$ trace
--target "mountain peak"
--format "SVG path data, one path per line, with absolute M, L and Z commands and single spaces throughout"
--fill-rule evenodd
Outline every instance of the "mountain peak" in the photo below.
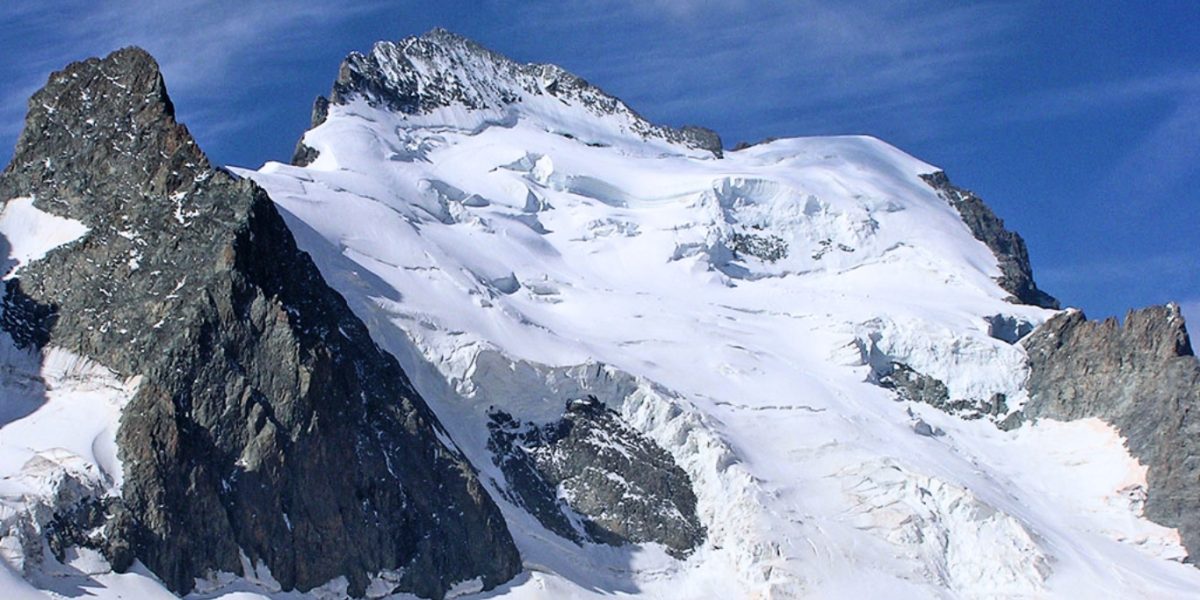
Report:
M 544 122 L 549 130 L 563 125 L 560 113 L 570 112 L 576 119 L 611 121 L 609 128 L 642 140 L 660 140 L 689 149 L 706 150 L 719 157 L 722 151 L 720 138 L 715 132 L 697 127 L 672 128 L 651 123 L 619 99 L 557 65 L 516 62 L 461 35 L 439 28 L 395 42 L 385 41 L 376 44 L 368 54 L 353 52 L 342 62 L 329 101 L 335 105 L 347 105 L 357 100 L 401 114 L 435 121 L 436 125 L 455 125 L 444 120 L 455 117 L 436 115 L 443 109 L 463 109 L 474 114 L 471 129 L 481 117 L 485 124 L 506 123 L 514 118 L 530 118 Z M 314 127 L 323 121 L 324 113 L 314 114 Z
M 364 596 L 367 586 L 440 598 L 458 582 L 478 579 L 487 588 L 509 579 L 519 570 L 519 557 L 501 515 L 466 461 L 442 442 L 442 427 L 393 356 L 380 350 L 339 294 L 327 286 L 309 255 L 301 251 L 269 196 L 253 183 L 212 167 L 186 129 L 178 123 L 156 62 L 141 49 L 129 48 L 68 66 L 33 97 L 25 131 L 12 164 L 0 176 L 0 199 L 52 223 L 77 222 L 72 242 L 53 247 L 4 282 L 0 310 L 0 344 L 10 336 L 19 347 L 68 352 L 138 384 L 122 397 L 121 418 L 105 426 L 122 484 L 82 498 L 55 496 L 58 505 L 22 534 L 39 558 L 42 531 L 50 547 L 82 546 L 99 550 L 116 571 L 125 571 L 137 558 L 174 592 L 184 594 L 217 571 L 245 575 L 262 565 L 283 590 L 309 590 L 343 577 L 349 595 Z M 0 371 L 0 400 L 11 390 Z M 0 363 L 16 350 L 0 345 Z
M 174 124 L 175 110 L 167 92 L 158 63 L 147 51 L 135 46 L 130 46 L 113 52 L 104 58 L 92 58 L 70 64 L 62 70 L 51 74 L 46 85 L 30 99 L 26 127 L 18 149 L 35 150 L 27 147 L 34 144 L 54 127 L 67 128 L 78 124 L 72 117 L 80 117 L 94 121 L 100 116 L 112 116 L 120 110 L 138 114 L 140 123 L 163 120 Z M 96 115 L 92 109 L 109 109 L 105 115 Z M 98 130 L 97 134 L 112 133 Z M 92 127 L 99 123 L 87 123 Z
M 174 105 L 169 97 L 157 61 L 143 49 L 131 46 L 113 52 L 104 58 L 93 58 L 73 63 L 50 76 L 46 85 L 31 97 L 27 118 L 12 160 L 5 173 L 23 175 L 13 180 L 64 183 L 73 180 L 87 186 L 98 165 L 95 160 L 115 153 L 130 160 L 109 161 L 103 166 L 108 171 L 121 170 L 125 182 L 151 183 L 157 192 L 169 194 L 212 167 L 185 126 L 176 123 Z M 86 189 L 62 190 L 68 197 L 81 195 Z M 30 190 L 5 190 L 11 197 L 27 194 Z M 157 169 L 146 169 L 144 165 L 158 165 Z
M 471 51 L 490 54 L 498 59 L 505 60 L 503 56 L 490 50 L 468 37 L 443 27 L 435 27 L 427 32 L 416 36 L 410 36 L 404 39 L 404 42 L 413 42 L 420 41 L 445 47 L 456 47 Z
M 320 99 L 302 146 L 316 160 L 308 168 L 270 163 L 257 172 L 212 168 L 176 116 L 154 59 L 136 47 L 71 65 L 35 96 L 16 162 L 0 174 L 0 258 L 11 264 L 0 287 L 0 589 L 31 597 L 84 590 L 100 598 L 182 595 L 292 597 L 479 596 L 555 598 L 622 594 L 643 597 L 1195 597 L 1200 571 L 1179 562 L 1200 550 L 1200 370 L 1178 306 L 1157 307 L 1099 323 L 1058 305 L 1035 286 L 1024 242 L 974 194 L 929 165 L 869 136 L 780 139 L 711 159 L 720 142 L 648 122 L 619 100 L 555 65 L 517 63 L 443 28 L 347 57 L 330 100 Z

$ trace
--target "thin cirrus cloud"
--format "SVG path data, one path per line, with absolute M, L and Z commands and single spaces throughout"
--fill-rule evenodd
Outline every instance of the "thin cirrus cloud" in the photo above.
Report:
M 334 27 L 339 22 L 382 8 L 383 2 L 352 2 L 333 5 L 324 2 L 269 0 L 249 3 L 225 0 L 185 0 L 166 3 L 149 0 L 126 0 L 106 3 L 79 2 L 72 12 L 78 11 L 81 17 L 67 21 L 64 44 L 81 43 L 106 49 L 135 44 L 144 46 L 154 54 L 177 87 L 190 91 L 199 88 L 221 88 L 222 74 L 233 61 L 249 62 L 264 61 L 302 50 L 312 37 L 299 33 Z
M 1039 90 L 1018 96 L 1016 101 L 1034 110 L 997 110 L 997 116 L 1024 119 L 1033 117 L 1051 119 L 1096 110 L 1125 106 L 1155 99 L 1167 99 L 1180 100 L 1200 93 L 1200 71 L 1175 70 L 1158 73 L 1144 74 L 1128 78 L 1088 83 L 1071 86 Z
M 886 120 L 890 135 L 927 140 L 963 128 L 1003 127 L 1006 122 L 1044 120 L 1196 89 L 1200 74 L 1162 74 L 1070 88 L 993 96 L 981 92 L 980 73 L 1010 60 L 1019 50 L 1019 29 L 1031 16 L 1029 6 L 1017 3 L 963 3 L 926 0 L 843 2 L 828 0 L 677 0 L 554 2 L 483 1 L 488 24 L 480 26 L 449 9 L 448 16 L 487 33 L 503 50 L 524 50 L 530 60 L 554 56 L 657 118 L 707 123 L 734 137 L 861 131 Z M 368 17 L 399 17 L 398 4 L 376 0 L 355 2 L 188 0 L 166 3 L 149 0 L 128 0 L 100 3 L 72 0 L 51 7 L 14 3 L 0 9 L 0 34 L 13 41 L 6 51 L 8 90 L 0 99 L 0 136 L 11 137 L 19 127 L 25 99 L 43 82 L 46 73 L 68 62 L 133 43 L 146 47 L 159 59 L 174 91 L 201 108 L 186 116 L 217 131 L 236 133 L 234 126 L 215 123 L 245 108 L 230 97 L 289 75 L 280 69 L 326 40 L 363 48 L 373 40 L 336 40 L 339 25 Z M 230 79 L 230 67 L 262 64 L 252 81 Z
M 587 0 L 575 3 L 490 1 L 487 28 L 511 34 L 491 36 L 505 42 L 543 38 L 531 32 L 551 32 L 551 38 L 570 47 L 559 55 L 652 116 L 706 123 L 737 136 L 827 131 L 844 121 L 847 109 L 883 113 L 906 109 L 918 117 L 970 89 L 963 76 L 996 55 L 1015 17 L 1001 4 L 963 6 L 942 2 L 731 1 L 663 0 L 642 3 Z M 0 137 L 14 138 L 24 112 L 24 100 L 45 81 L 45 74 L 71 61 L 131 44 L 143 45 L 159 59 L 174 94 L 186 101 L 188 121 L 212 143 L 217 135 L 244 133 L 255 117 L 253 106 L 247 111 L 248 88 L 270 88 L 271 82 L 288 78 L 287 66 L 318 44 L 335 43 L 340 24 L 399 12 L 393 3 L 376 1 L 337 3 L 271 0 L 251 3 L 222 0 L 186 0 L 169 3 L 133 0 L 98 3 L 73 0 L 49 8 L 24 6 L 0 8 L 11 44 L 5 67 L 11 89 L 0 101 Z M 528 47 L 531 58 L 557 54 L 553 48 Z M 732 107 L 760 119 L 724 119 Z M 351 47 L 362 47 L 374 40 L 348 40 Z M 230 77 L 253 71 L 252 81 Z M 910 118 L 916 129 L 930 119 Z
M 1163 120 L 1143 138 L 1141 142 L 1131 149 L 1105 180 L 1104 187 L 1112 193 L 1141 200 L 1125 204 L 1129 210 L 1162 209 L 1174 196 L 1173 192 L 1197 172 L 1197 159 L 1200 155 L 1200 85 L 1196 88 L 1170 97 L 1173 105 L 1168 117 Z M 1193 220 L 1198 216 L 1195 206 L 1190 206 Z
M 1189 261 L 1189 254 L 1184 252 L 1172 252 L 1155 255 L 1127 257 L 1120 260 L 1096 260 L 1077 262 L 1044 269 L 1040 273 L 1046 280 L 1065 285 L 1102 283 L 1126 287 L 1148 277 L 1166 276 L 1178 278 L 1196 277 L 1194 265 Z
M 181 0 L 169 3 L 150 0 L 124 0 L 109 2 L 70 0 L 52 5 L 10 3 L 0 9 L 0 32 L 9 42 L 4 59 L 0 59 L 0 72 L 8 79 L 7 90 L 0 98 L 0 136 L 8 148 L 20 129 L 27 98 L 44 83 L 48 74 L 72 61 L 105 54 L 117 48 L 132 45 L 144 47 L 157 58 L 174 95 L 188 100 L 187 121 L 211 138 L 238 133 L 265 113 L 245 104 L 240 96 L 256 86 L 269 87 L 273 77 L 287 77 L 268 68 L 303 54 L 306 44 L 346 21 L 386 9 L 387 2 L 344 2 L 334 5 L 326 2 L 269 0 L 261 2 L 244 2 L 225 0 Z M 256 65 L 263 76 L 246 80 L 227 77 L 230 70 L 252 71 Z
M 1019 5 L 908 0 L 893 2 L 657 0 L 645 2 L 585 0 L 573 3 L 491 1 L 487 4 L 493 39 L 524 48 L 530 59 L 554 56 L 622 96 L 653 118 L 708 124 L 735 138 L 861 131 L 888 120 L 889 135 L 926 140 L 963 125 L 944 118 L 979 99 L 978 73 L 1011 57 L 1015 47 L 1011 40 L 1026 15 Z M 144 46 L 158 58 L 174 92 L 190 102 L 189 121 L 209 134 L 239 132 L 234 122 L 248 124 L 252 118 L 236 96 L 286 77 L 289 61 L 313 50 L 311 45 L 335 38 L 340 24 L 395 12 L 393 3 L 377 1 L 338 3 L 272 0 L 252 3 L 218 0 L 84 2 L 72 0 L 50 9 L 23 6 L 0 8 L 9 39 L 35 41 L 10 45 L 8 70 L 20 70 L 0 102 L 0 136 L 11 137 L 19 127 L 25 100 L 44 80 L 46 73 L 71 61 L 133 43 Z M 1167 92 L 1179 83 L 1171 77 L 1110 84 L 1111 89 L 1032 93 L 1028 99 L 993 99 L 995 119 L 1037 120 L 1087 110 L 1097 102 Z M 247 72 L 259 64 L 252 81 L 229 78 L 232 66 Z M 561 48 L 545 48 L 531 32 L 546 32 Z M 351 47 L 364 47 L 374 40 L 340 40 Z M 977 120 L 970 127 L 990 126 Z
M 1052 291 L 1073 290 L 1091 300 L 1083 304 L 1089 316 L 1121 315 L 1129 308 L 1172 301 L 1180 302 L 1190 323 L 1200 323 L 1200 297 L 1195 296 L 1200 287 L 1200 273 L 1195 270 L 1195 252 L 1189 249 L 1156 251 L 1153 246 L 1138 251 L 1112 254 L 1095 252 L 1091 258 L 1072 259 L 1049 265 L 1037 273 L 1039 281 L 1043 287 Z
M 654 116 L 702 122 L 738 136 L 876 132 L 911 142 L 998 131 L 1016 124 L 1026 125 L 1159 102 L 1178 106 L 1177 114 L 1152 132 L 1113 178 L 1175 180 L 1187 169 L 1179 166 L 1162 179 L 1153 174 L 1178 163 L 1178 141 L 1186 142 L 1200 81 L 1199 72 L 1175 69 L 1080 83 L 999 84 L 988 80 L 992 70 L 1020 74 L 1032 51 L 1023 28 L 1040 17 L 1029 5 L 1017 3 L 872 2 L 852 3 L 822 1 L 713 3 L 699 0 L 661 0 L 639 3 L 585 3 L 589 10 L 565 12 L 529 8 L 526 17 L 550 29 L 576 29 L 586 22 L 607 23 L 622 34 L 599 40 L 586 38 L 581 43 L 593 46 L 587 65 L 599 79 Z M 1165 155 L 1161 160 L 1139 160 L 1135 157 Z
M 771 132 L 778 134 L 823 131 L 845 124 L 847 111 L 885 113 L 899 109 L 928 114 L 930 106 L 944 105 L 972 90 L 969 73 L 1007 54 L 1004 38 L 1019 17 L 1004 5 L 980 4 L 965 6 L 936 2 L 867 3 L 797 2 L 715 3 L 677 0 L 640 3 L 585 3 L 571 11 L 547 11 L 541 6 L 530 6 L 522 13 L 521 26 L 550 31 L 586 29 L 585 22 L 619 33 L 609 36 L 582 36 L 573 51 L 590 76 L 656 117 L 704 120 L 733 135 Z M 754 125 L 726 117 L 733 111 L 757 117 Z

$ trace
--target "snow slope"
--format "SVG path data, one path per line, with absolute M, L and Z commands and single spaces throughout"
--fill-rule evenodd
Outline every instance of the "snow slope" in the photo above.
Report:
M 988 420 L 967 421 L 897 397 L 871 380 L 893 360 L 945 382 L 952 398 L 986 399 L 1003 392 L 1012 411 L 1024 401 L 1024 350 L 989 334 L 994 316 L 1036 326 L 1054 313 L 1006 302 L 995 258 L 919 175 L 937 170 L 872 137 L 783 139 L 715 158 L 581 86 L 583 96 L 555 97 L 539 91 L 579 83 L 551 67 L 501 69 L 488 57 L 433 64 L 421 76 L 469 83 L 462 102 L 408 115 L 357 100 L 337 105 L 302 141 L 318 154 L 306 168 L 270 163 L 258 171 L 236 170 L 267 188 L 303 248 L 385 348 L 396 356 L 501 506 L 525 562 L 525 573 L 498 589 L 482 593 L 469 581 L 455 592 L 469 598 L 862 598 L 1183 598 L 1200 594 L 1200 571 L 1184 563 L 1177 533 L 1140 518 L 1146 476 L 1113 429 L 1097 421 L 1043 422 L 1005 433 Z M 121 407 L 137 388 L 91 361 L 50 348 L 41 355 L 25 354 L 0 334 L 0 526 L 11 532 L 0 549 L 0 588 L 6 597 L 172 597 L 142 566 L 115 575 L 94 552 L 70 552 L 64 564 L 54 560 L 38 535 L 57 505 L 119 491 L 121 469 L 112 441 Z M 702 547 L 681 561 L 657 546 L 578 545 L 554 534 L 502 494 L 506 482 L 487 449 L 487 410 L 498 407 L 520 420 L 544 423 L 560 417 L 565 400 L 593 394 L 666 450 L 692 479 L 707 537 Z M 40 213 L 29 199 L 13 199 L 0 216 L 9 272 L 82 235 L 82 225 Z M 344 579 L 305 594 L 281 592 L 269 572 L 248 565 L 246 579 L 219 572 L 197 585 L 196 598 L 341 598 Z
M 675 561 L 656 548 L 579 547 L 548 532 L 513 505 L 504 509 L 531 574 L 500 592 L 513 597 L 588 597 L 613 593 L 662 597 L 1185 597 L 1200 591 L 1200 572 L 1176 562 L 1183 554 L 1176 533 L 1138 518 L 1145 477 L 1112 430 L 1093 422 L 1049 423 L 1003 433 L 988 421 L 963 421 L 922 405 L 905 404 L 869 381 L 876 363 L 896 360 L 946 382 L 953 398 L 986 398 L 999 391 L 1014 409 L 1023 401 L 1024 357 L 1021 348 L 990 336 L 987 318 L 1000 315 L 1036 325 L 1053 313 L 1004 301 L 994 256 L 918 175 L 937 170 L 872 137 L 785 139 L 729 154 L 724 160 L 631 133 L 615 117 L 548 114 L 546 105 L 509 107 L 508 118 L 488 121 L 443 110 L 435 123 L 353 102 L 338 106 L 303 141 L 319 155 L 307 168 L 270 163 L 257 172 L 240 171 L 269 190 L 305 249 L 387 349 L 397 355 L 461 447 L 494 487 L 504 485 L 486 450 L 485 411 L 495 405 L 525 420 L 548 422 L 571 396 L 594 393 L 671 452 L 694 480 L 709 541 L 687 561 Z M 939 436 L 918 435 L 918 421 L 945 432 Z
M 104 560 L 91 551 L 73 552 L 65 565 L 57 562 L 43 543 L 44 528 L 58 510 L 87 498 L 99 498 L 118 492 L 122 477 L 115 436 L 122 408 L 138 389 L 139 378 L 123 381 L 102 365 L 58 348 L 48 347 L 37 353 L 18 349 L 8 333 L 0 332 L 0 547 L 0 588 L 6 598 L 42 598 L 47 593 L 69 595 L 76 584 L 101 573 L 126 582 L 125 591 L 144 589 L 162 590 L 154 581 L 135 574 L 113 575 Z M 7 256 L 5 280 L 54 249 L 82 237 L 88 230 L 82 223 L 48 214 L 35 207 L 33 198 L 10 199 L 0 213 L 0 236 Z

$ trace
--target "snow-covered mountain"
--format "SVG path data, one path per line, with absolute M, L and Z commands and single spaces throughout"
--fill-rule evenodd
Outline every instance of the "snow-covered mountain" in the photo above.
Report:
M 1200 370 L 1176 306 L 1133 312 L 1122 324 L 1089 322 L 1036 287 L 1023 243 L 973 194 L 952 184 L 942 171 L 872 137 L 787 138 L 727 152 L 707 129 L 655 126 L 616 98 L 555 66 L 518 64 L 453 34 L 439 30 L 347 57 L 290 163 L 233 170 L 239 181 L 197 157 L 148 169 L 134 192 L 85 211 L 89 199 L 129 187 L 129 177 L 108 182 L 92 145 L 61 157 L 45 154 L 94 137 L 90 101 L 112 104 L 127 59 L 99 61 L 97 84 L 70 85 L 70 103 L 52 75 L 42 113 L 30 115 L 67 131 L 40 147 L 28 129 L 4 179 L 0 230 L 10 247 L 0 383 L 1 555 L 0 588 L 19 598 L 86 590 L 97 595 L 273 597 L 405 594 L 527 598 L 859 598 L 1192 597 L 1200 593 L 1200 572 L 1183 559 L 1200 547 L 1200 427 L 1191 408 L 1200 402 Z M 118 548 L 126 531 L 105 526 L 118 517 L 147 522 L 140 493 L 160 478 L 192 478 L 227 466 L 234 488 L 206 487 L 211 527 L 150 527 L 163 541 L 199 530 L 233 546 L 205 549 L 212 560 L 176 565 L 177 544 Z M 188 354 L 204 337 L 186 332 L 179 355 L 206 366 L 204 387 L 138 340 L 176 314 L 145 298 L 181 280 L 164 291 L 207 318 L 177 326 L 226 331 L 223 353 Z M 216 458 L 177 452 L 158 470 L 140 468 L 136 439 L 148 382 L 166 382 L 157 397 L 188 439 L 218 438 Z M 321 420 L 352 415 L 332 434 L 291 413 L 303 384 L 279 383 L 304 357 L 355 356 L 328 370 L 328 390 L 306 396 Z M 242 199 L 266 190 L 275 211 L 239 200 L 268 223 L 281 216 L 300 254 L 283 237 L 252 234 L 210 200 L 212 187 Z M 310 511 L 297 519 L 294 503 L 357 494 L 375 477 L 403 491 L 399 503 L 343 504 L 337 526 Z M 156 127 L 136 96 L 114 112 L 139 115 L 108 137 L 133 139 Z M 134 324 L 94 316 L 125 278 L 146 281 L 112 310 Z M 331 526 L 354 548 L 355 560 L 335 562 L 318 541 Z M 308 442 L 309 454 L 261 441 L 264 422 Z M 329 477 L 303 466 L 331 452 L 360 477 Z M 137 146 L 104 158 L 137 166 L 159 160 Z M 58 265 L 86 264 L 89 277 L 57 286 Z M 165 511 L 193 511 L 190 483 Z M 271 337 L 262 314 L 298 339 Z M 393 522 L 385 536 L 351 536 Z M 269 492 L 239 491 L 245 476 Z M 385 405 L 399 395 L 407 421 Z M 505 558 L 514 542 L 520 567 Z

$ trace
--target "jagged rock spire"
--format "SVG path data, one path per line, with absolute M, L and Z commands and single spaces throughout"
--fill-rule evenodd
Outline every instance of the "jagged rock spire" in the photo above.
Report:
M 156 62 L 141 49 L 129 48 L 58 71 L 35 97 L 13 161 L 0 177 L 0 199 L 31 195 L 41 210 L 84 222 L 89 232 L 21 270 L 19 279 L 9 280 L 4 304 L 53 308 L 43 323 L 26 323 L 6 309 L 3 327 L 46 332 L 35 341 L 89 357 L 125 377 L 141 376 L 140 387 L 123 411 L 116 442 L 125 473 L 120 500 L 94 499 L 87 509 L 62 514 L 54 531 L 77 533 L 66 542 L 101 548 L 119 571 L 138 558 L 175 592 L 184 593 L 213 571 L 243 573 L 242 557 L 267 568 L 285 589 L 307 590 L 343 576 L 358 596 L 379 572 L 391 571 L 388 588 L 438 598 L 457 582 L 479 578 L 488 588 L 508 580 L 521 566 L 503 519 L 464 457 L 441 441 L 441 425 L 409 382 L 396 360 L 378 348 L 340 295 L 327 286 L 308 255 L 301 252 L 267 194 L 251 182 L 212 167 L 185 128 L 177 123 Z

